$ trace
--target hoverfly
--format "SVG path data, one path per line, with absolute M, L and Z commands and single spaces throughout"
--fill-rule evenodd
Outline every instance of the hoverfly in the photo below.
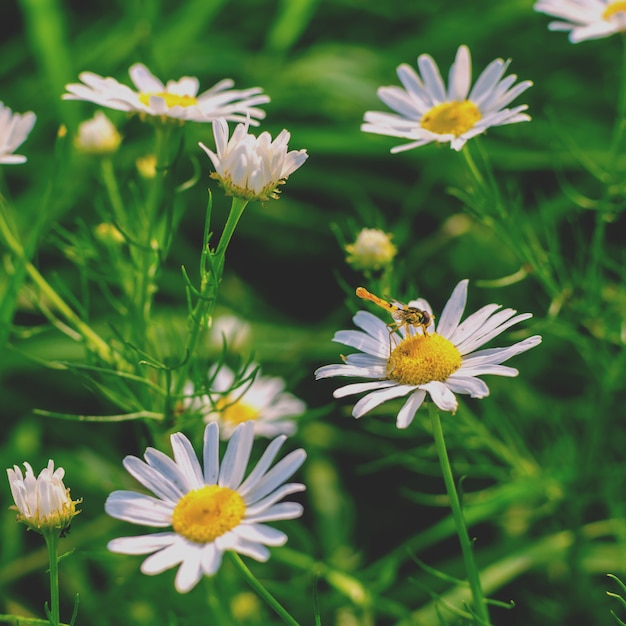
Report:
M 371 293 L 362 287 L 357 287 L 356 291 L 356 295 L 361 298 L 370 301 L 379 306 L 387 310 L 391 315 L 394 321 L 387 324 L 391 336 L 394 332 L 403 328 L 409 333 L 410 327 L 419 328 L 421 327 L 424 333 L 436 317 L 427 311 L 398 302 L 393 303 L 385 300 Z

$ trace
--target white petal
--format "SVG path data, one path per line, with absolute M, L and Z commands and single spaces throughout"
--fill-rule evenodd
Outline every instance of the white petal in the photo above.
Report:
M 203 546 L 201 554 L 201 564 L 204 574 L 208 576 L 213 576 L 219 569 L 221 565 L 223 553 L 214 541 Z
M 448 89 L 448 101 L 464 101 L 467 97 L 471 81 L 471 60 L 469 50 L 464 44 L 458 48 L 455 60 L 451 67 L 449 72 Z
M 130 555 L 139 555 L 152 553 L 162 549 L 175 543 L 179 540 L 179 536 L 175 533 L 171 532 L 165 533 L 156 533 L 148 535 L 116 538 L 108 542 L 107 549 L 112 552 Z
M 155 575 L 163 572 L 173 567 L 182 562 L 195 552 L 200 551 L 196 548 L 195 550 L 189 550 L 188 542 L 179 536 L 177 541 L 157 552 L 153 554 L 143 561 L 141 568 L 142 573 L 149 575 Z
M 378 381 L 362 383 L 355 383 L 338 388 L 333 394 L 334 398 L 339 398 L 360 393 L 367 391 L 395 386 L 397 386 L 397 382 L 390 380 L 381 380 L 383 381 Z
M 237 427 L 229 441 L 226 451 L 222 460 L 218 484 L 222 487 L 227 487 L 236 491 L 240 485 L 246 471 L 254 439 L 254 422 L 245 422 Z
M 164 502 L 148 495 L 127 491 L 115 491 L 109 495 L 105 503 L 105 510 L 107 514 L 115 518 L 137 524 L 155 527 L 163 527 L 170 526 L 172 513 L 174 508 L 173 504 Z
M 489 390 L 486 384 L 480 379 L 466 374 L 459 371 L 448 378 L 445 383 L 453 393 L 458 393 L 467 394 L 474 398 L 482 398 L 489 395 Z
M 281 447 L 287 438 L 284 436 L 279 436 L 269 443 L 266 449 L 254 468 L 250 473 L 246 479 L 237 490 L 241 497 L 245 499 L 250 492 L 255 489 L 256 486 L 263 477 L 271 465 Z
M 253 522 L 265 522 L 285 520 L 298 518 L 302 516 L 304 508 L 301 504 L 294 502 L 280 502 L 259 513 L 250 514 L 250 509 L 246 510 L 247 515 L 246 520 L 249 520 Z
M 170 438 L 172 448 L 175 461 L 194 489 L 200 488 L 204 483 L 201 468 L 194 450 L 191 443 L 187 437 L 181 433 L 173 433 Z
M 290 453 L 280 461 L 259 480 L 254 487 L 254 489 L 249 491 L 245 499 L 247 505 L 251 505 L 257 502 L 276 489 L 292 476 L 299 468 L 306 458 L 306 452 L 302 449 L 297 449 Z
M 358 401 L 353 408 L 352 415 L 356 418 L 360 417 L 377 406 L 389 400 L 406 395 L 417 388 L 413 385 L 402 385 L 398 384 L 393 387 L 388 388 L 372 392 L 367 395 Z
M 177 572 L 175 579 L 175 588 L 180 593 L 186 593 L 193 589 L 202 577 L 203 572 L 203 568 L 201 560 L 203 550 L 197 549 L 195 553 L 189 552 L 186 557 L 182 562 Z
M 456 411 L 458 404 L 454 394 L 445 384 L 438 381 L 432 381 L 419 387 L 427 391 L 438 408 L 445 411 Z
M 453 335 L 458 326 L 466 305 L 468 284 L 470 282 L 466 279 L 459 282 L 453 291 L 444 308 L 437 324 L 437 333 L 448 339 Z
M 426 395 L 426 390 L 419 389 L 411 394 L 399 412 L 397 416 L 396 424 L 397 428 L 402 429 L 407 428 L 413 420 L 417 411 L 423 403 Z
M 124 468 L 139 482 L 145 487 L 150 490 L 158 497 L 168 501 L 176 502 L 184 495 L 185 491 L 181 490 L 176 484 L 166 479 L 162 474 L 152 467 L 138 458 L 133 456 L 127 456 L 123 461 Z
M 204 479 L 205 484 L 210 485 L 216 485 L 219 477 L 219 427 L 217 423 L 211 423 L 206 426 L 204 433 L 203 453 Z
M 244 540 L 271 546 L 280 546 L 285 544 L 287 540 L 287 535 L 283 532 L 273 527 L 261 524 L 241 524 L 231 531 Z
M 276 503 L 288 495 L 303 491 L 307 488 L 303 484 L 297 483 L 287 483 L 281 485 L 271 492 L 265 497 L 257 498 L 256 493 L 251 495 L 251 497 L 246 499 L 246 521 L 257 521 L 256 516 L 263 513 L 269 508 L 273 508 Z

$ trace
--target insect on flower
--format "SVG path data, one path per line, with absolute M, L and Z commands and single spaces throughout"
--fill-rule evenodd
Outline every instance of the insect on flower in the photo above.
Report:
M 420 328 L 421 327 L 424 333 L 434 320 L 435 316 L 425 310 L 420 309 L 416 307 L 409 306 L 397 301 L 393 303 L 385 300 L 371 293 L 362 287 L 357 287 L 356 291 L 356 295 L 361 298 L 372 302 L 390 313 L 394 321 L 387 324 L 390 334 L 390 339 L 394 332 L 403 329 L 410 335 L 410 327 Z

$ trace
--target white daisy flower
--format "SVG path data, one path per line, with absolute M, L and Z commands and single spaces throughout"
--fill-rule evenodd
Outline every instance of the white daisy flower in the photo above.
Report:
M 243 382 L 234 388 L 236 375 L 226 366 L 222 365 L 217 371 L 213 370 L 209 372 L 209 378 L 212 382 L 210 394 L 196 401 L 206 402 L 200 411 L 207 422 L 216 421 L 220 426 L 220 434 L 223 439 L 229 439 L 239 424 L 246 422 L 253 422 L 255 436 L 274 437 L 280 434 L 293 435 L 297 428 L 295 419 L 306 411 L 306 406 L 304 402 L 285 390 L 285 382 L 281 377 L 262 376 L 257 364 L 250 364 L 240 377 Z
M 535 10 L 563 20 L 549 23 L 548 28 L 554 31 L 569 31 L 569 40 L 573 43 L 607 37 L 616 33 L 626 31 L 626 3 L 622 0 L 538 0 L 534 6 Z
M 392 148 L 392 153 L 408 150 L 433 142 L 450 143 L 452 149 L 459 151 L 468 139 L 485 132 L 487 128 L 531 120 L 524 112 L 529 106 L 520 105 L 510 109 L 505 107 L 533 84 L 529 80 L 514 85 L 517 75 L 503 76 L 510 62 L 499 59 L 492 61 L 481 74 L 470 91 L 471 79 L 471 61 L 469 49 L 463 45 L 458 48 L 455 61 L 450 69 L 447 90 L 436 63 L 430 55 L 422 54 L 417 59 L 421 77 L 408 64 L 401 64 L 396 71 L 404 88 L 394 86 L 380 87 L 377 92 L 380 99 L 397 113 L 375 112 L 366 112 L 361 131 L 409 139 L 410 143 Z
M 228 125 L 224 119 L 218 119 L 213 122 L 213 130 L 217 152 L 213 152 L 202 143 L 198 143 L 212 161 L 216 171 L 211 174 L 212 178 L 218 180 L 228 195 L 235 196 L 248 200 L 258 200 L 265 201 L 278 198 L 278 186 L 285 183 L 288 176 L 301 166 L 308 157 L 307 150 L 287 151 L 290 133 L 284 129 L 273 141 L 269 132 L 262 132 L 258 138 L 248 132 L 249 122 L 237 125 L 230 139 Z
M 343 364 L 324 366 L 315 372 L 317 379 L 339 376 L 366 378 L 372 381 L 351 384 L 338 388 L 333 395 L 338 398 L 364 392 L 368 393 L 355 404 L 352 414 L 356 419 L 388 400 L 409 396 L 397 416 L 397 428 L 407 428 L 428 394 L 440 410 L 455 412 L 458 404 L 455 394 L 467 394 L 477 399 L 489 395 L 489 388 L 478 376 L 486 374 L 505 376 L 516 376 L 518 371 L 501 363 L 538 345 L 541 341 L 541 336 L 533 336 L 505 348 L 477 349 L 513 325 L 532 317 L 530 313 L 516 315 L 516 310 L 500 309 L 500 305 L 492 304 L 483 307 L 461 322 L 466 303 L 468 280 L 463 280 L 457 285 L 443 310 L 436 328 L 431 308 L 427 301 L 418 298 L 407 305 L 429 315 L 419 317 L 430 322 L 427 328 L 391 323 L 398 330 L 390 332 L 390 326 L 368 311 L 358 311 L 352 320 L 361 330 L 343 330 L 336 333 L 333 340 L 361 351 L 345 357 Z M 393 307 L 405 307 L 399 303 L 385 307 L 393 313 Z
M 264 562 L 271 556 L 267 546 L 281 546 L 287 541 L 287 535 L 264 522 L 292 519 L 302 516 L 302 505 L 292 502 L 278 502 L 286 496 L 304 490 L 305 486 L 298 483 L 286 483 L 307 457 L 303 449 L 294 450 L 269 470 L 286 437 L 282 436 L 270 442 L 257 464 L 244 480 L 254 439 L 254 429 L 251 423 L 240 425 L 229 442 L 221 464 L 219 456 L 219 429 L 217 423 L 210 423 L 204 431 L 203 469 L 189 441 L 181 432 L 170 436 L 174 459 L 153 448 L 146 448 L 145 461 L 129 455 L 123 460 L 126 470 L 154 495 L 125 491 L 115 491 L 106 499 L 105 510 L 112 517 L 133 523 L 159 528 L 172 527 L 170 531 L 113 539 L 108 544 L 108 549 L 117 553 L 138 555 L 151 554 L 140 566 L 144 574 L 155 575 L 180 564 L 175 580 L 175 587 L 181 594 L 190 591 L 203 575 L 212 576 L 218 571 L 225 551 L 233 551 Z
M 21 155 L 13 154 L 16 149 L 25 141 L 34 126 L 36 119 L 36 115 L 32 112 L 27 112 L 23 114 L 12 113 L 11 109 L 0 102 L 0 164 L 20 164 L 26 162 L 27 158 Z
M 151 73 L 145 65 L 137 63 L 130 67 L 129 72 L 136 91 L 110 77 L 105 78 L 91 72 L 83 72 L 78 76 L 83 83 L 74 83 L 66 85 L 67 93 L 61 97 L 66 100 L 84 100 L 113 109 L 138 113 L 143 116 L 156 116 L 162 119 L 171 118 L 186 121 L 209 122 L 221 117 L 233 121 L 244 121 L 249 117 L 252 125 L 259 125 L 257 120 L 265 118 L 265 112 L 256 106 L 270 101 L 269 97 L 263 93 L 261 88 L 253 88 L 242 90 L 233 90 L 234 81 L 226 78 L 198 96 L 199 84 L 197 77 L 182 77 L 179 81 L 170 80 L 165 84 Z
M 70 497 L 70 490 L 63 484 L 64 469 L 59 467 L 55 470 L 53 461 L 49 460 L 47 467 L 36 477 L 30 464 L 25 461 L 25 473 L 16 465 L 7 471 L 11 491 L 15 504 L 12 508 L 18 511 L 18 521 L 24 522 L 28 527 L 41 533 L 52 530 L 60 533 L 68 528 L 74 516 L 80 512 L 75 509 L 79 501 L 72 501 Z

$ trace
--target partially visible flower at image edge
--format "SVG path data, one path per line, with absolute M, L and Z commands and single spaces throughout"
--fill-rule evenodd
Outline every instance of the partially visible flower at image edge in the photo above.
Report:
M 390 264 L 397 253 L 397 248 L 391 241 L 392 235 L 385 232 L 379 229 L 371 228 L 363 228 L 359 232 L 354 243 L 345 245 L 345 249 L 348 255 L 345 261 L 358 270 L 379 270 Z
M 208 394 L 191 398 L 186 406 L 200 413 L 206 422 L 217 422 L 220 427 L 220 435 L 222 439 L 229 439 L 239 424 L 249 422 L 253 423 L 255 436 L 272 437 L 279 435 L 293 435 L 297 430 L 296 419 L 307 409 L 304 402 L 285 390 L 286 384 L 282 378 L 262 375 L 258 365 L 252 362 L 240 375 L 241 384 L 233 388 L 236 377 L 234 372 L 225 365 L 211 368 L 208 374 L 211 386 Z M 186 394 L 193 393 L 193 384 L 188 384 L 185 390 Z
M 622 0 L 613 1 L 607 0 L 538 0 L 534 6 L 534 10 L 558 18 L 559 21 L 550 22 L 548 26 L 549 30 L 569 32 L 569 39 L 571 43 L 608 37 L 619 32 L 626 32 L 626 3 Z
M 280 502 L 285 496 L 305 490 L 304 484 L 286 482 L 304 462 L 307 454 L 301 449 L 294 450 L 269 469 L 287 437 L 281 436 L 271 441 L 251 472 L 244 480 L 254 440 L 254 424 L 246 423 L 239 426 L 229 441 L 221 463 L 219 453 L 219 428 L 216 422 L 205 427 L 202 467 L 188 438 L 179 432 L 170 436 L 174 459 L 149 446 L 144 453 L 145 462 L 134 456 L 126 456 L 123 463 L 127 471 L 155 496 L 127 491 L 115 491 L 106 499 L 105 510 L 111 517 L 137 524 L 154 527 L 173 527 L 170 531 L 112 539 L 107 548 L 114 552 L 133 555 L 151 554 L 141 564 L 143 574 L 155 575 L 180 564 L 175 579 L 175 589 L 181 593 L 189 592 L 204 575 L 213 576 L 219 570 L 224 552 L 232 551 L 264 562 L 271 556 L 267 546 L 281 546 L 288 540 L 285 533 L 269 526 L 265 522 L 299 518 L 304 510 L 298 502 Z
M 241 90 L 230 89 L 235 83 L 229 79 L 222 80 L 208 90 L 198 95 L 199 81 L 196 77 L 183 77 L 177 81 L 171 80 L 165 84 L 150 72 L 146 66 L 140 63 L 130 66 L 129 73 L 136 91 L 110 77 L 103 77 L 91 72 L 83 72 L 78 75 L 82 83 L 73 83 L 66 85 L 67 92 L 61 97 L 65 100 L 81 100 L 90 102 L 116 110 L 139 113 L 141 117 L 152 116 L 163 119 L 171 118 L 183 121 L 210 122 L 220 117 L 235 122 L 250 119 L 250 124 L 259 125 L 257 120 L 265 118 L 265 112 L 257 107 L 270 101 L 269 97 L 262 93 L 262 89 L 257 87 Z
M 30 133 L 36 121 L 36 115 L 32 112 L 27 112 L 22 114 L 12 113 L 11 109 L 0 102 L 0 164 L 22 164 L 28 160 L 25 156 L 14 154 L 14 152 L 26 139 Z
M 255 200 L 266 201 L 270 199 L 278 199 L 279 185 L 284 184 L 289 176 L 304 163 L 308 156 L 305 149 L 288 151 L 290 133 L 283 129 L 273 141 L 269 132 L 263 131 L 258 138 L 248 132 L 249 122 L 237 125 L 230 139 L 228 125 L 224 119 L 218 119 L 213 122 L 213 130 L 216 146 L 216 153 L 200 142 L 199 145 L 210 158 L 216 171 L 210 174 L 211 178 L 218 180 L 228 196 L 235 196 L 248 201 Z
M 72 520 L 79 512 L 76 507 L 80 500 L 73 501 L 70 496 L 70 490 L 66 488 L 63 482 L 65 471 L 60 467 L 55 470 L 53 460 L 49 460 L 48 465 L 36 477 L 30 464 L 25 462 L 25 473 L 16 465 L 7 471 L 11 491 L 15 505 L 10 508 L 18 511 L 17 520 L 26 524 L 29 528 L 41 533 L 54 532 L 61 533 L 69 528 Z
M 392 148 L 392 153 L 409 150 L 433 142 L 450 143 L 452 149 L 459 151 L 469 139 L 485 132 L 487 128 L 531 120 L 524 112 L 529 106 L 520 105 L 510 109 L 505 107 L 532 85 L 531 81 L 523 81 L 515 85 L 516 75 L 503 76 L 509 66 L 510 60 L 497 59 L 491 62 L 480 75 L 471 90 L 471 59 L 469 49 L 463 45 L 458 48 L 455 60 L 449 71 L 447 90 L 438 67 L 431 55 L 421 54 L 417 60 L 421 78 L 409 64 L 401 64 L 396 71 L 404 88 L 393 86 L 380 87 L 377 92 L 380 99 L 396 113 L 366 111 L 361 131 L 408 139 L 410 143 Z
M 336 389 L 333 395 L 338 398 L 365 392 L 365 396 L 355 404 L 352 413 L 356 419 L 388 400 L 409 396 L 398 413 L 396 424 L 400 429 L 408 427 L 428 394 L 440 410 L 455 412 L 458 404 L 455 394 L 467 394 L 474 398 L 484 398 L 490 393 L 488 387 L 478 376 L 488 374 L 504 376 L 517 376 L 518 370 L 501 364 L 505 361 L 538 345 L 542 339 L 537 334 L 505 348 L 477 349 L 513 325 L 533 316 L 529 313 L 516 315 L 516 311 L 494 304 L 486 305 L 461 322 L 466 303 L 468 280 L 462 280 L 456 287 L 445 306 L 435 329 L 434 321 L 423 333 L 421 328 L 410 331 L 404 328 L 390 335 L 389 327 L 377 316 L 367 311 L 358 311 L 352 320 L 361 330 L 343 330 L 336 333 L 333 340 L 361 351 L 345 356 L 343 364 L 323 366 L 315 372 L 316 379 L 339 376 L 364 378 L 372 381 L 350 384 Z M 422 298 L 409 302 L 408 306 L 427 311 L 432 315 L 432 309 L 427 301 Z

